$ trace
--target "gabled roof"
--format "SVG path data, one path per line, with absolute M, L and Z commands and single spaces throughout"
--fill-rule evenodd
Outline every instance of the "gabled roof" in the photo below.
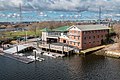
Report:
M 55 31 L 62 31 L 60 32 L 68 31 L 69 27 L 70 26 L 64 26 L 60 27 L 52 30 Z
M 101 25 L 75 25 L 72 27 L 77 27 L 78 28 L 82 31 L 97 30 L 101 30 L 110 29 L 112 29 L 107 26 Z
M 48 28 L 47 28 L 45 28 L 40 31 L 44 32 L 48 32 L 52 30 Z

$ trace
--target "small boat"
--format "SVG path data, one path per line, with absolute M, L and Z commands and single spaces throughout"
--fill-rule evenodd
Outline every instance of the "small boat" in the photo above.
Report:
M 45 61 L 45 59 L 43 58 L 39 58 L 43 61 Z
M 41 62 L 43 60 L 39 59 L 37 60 Z
M 35 57 L 30 55 L 31 56 L 27 56 L 27 58 L 35 60 Z
M 24 54 L 22 53 L 17 54 L 20 56 L 24 56 Z
M 48 56 L 54 58 L 55 58 L 57 57 L 53 54 L 48 53 L 44 53 L 43 55 Z
M 32 51 L 38 53 L 36 54 L 41 54 L 41 51 L 35 50 Z
M 40 61 L 44 61 L 46 59 L 37 57 L 36 60 L 42 62 Z
M 34 56 L 27 56 L 27 58 L 31 59 L 35 61 L 35 60 L 38 61 L 44 61 L 46 59 L 42 58 L 36 57 L 36 60 Z

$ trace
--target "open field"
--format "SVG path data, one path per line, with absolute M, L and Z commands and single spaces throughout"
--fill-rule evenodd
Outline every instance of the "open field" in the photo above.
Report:
M 9 32 L 5 32 L 5 36 L 8 38 L 19 37 L 23 37 L 27 35 L 28 36 L 41 36 L 41 31 L 39 30 L 35 31 L 37 32 L 33 31 L 19 31 Z

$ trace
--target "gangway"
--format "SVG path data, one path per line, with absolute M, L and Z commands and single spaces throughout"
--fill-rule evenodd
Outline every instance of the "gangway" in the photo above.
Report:
M 3 50 L 4 53 L 8 53 L 11 54 L 19 52 L 30 47 L 31 47 L 35 48 L 33 46 L 29 45 L 17 45 L 13 47 L 6 50 Z

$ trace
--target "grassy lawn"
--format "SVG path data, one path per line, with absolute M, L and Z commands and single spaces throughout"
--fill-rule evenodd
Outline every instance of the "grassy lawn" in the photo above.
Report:
M 6 37 L 11 38 L 21 36 L 23 37 L 24 36 L 27 34 L 27 36 L 36 36 L 34 35 L 39 36 L 41 36 L 41 31 L 39 30 L 35 31 L 37 32 L 33 31 L 22 31 L 10 32 L 5 32 Z

